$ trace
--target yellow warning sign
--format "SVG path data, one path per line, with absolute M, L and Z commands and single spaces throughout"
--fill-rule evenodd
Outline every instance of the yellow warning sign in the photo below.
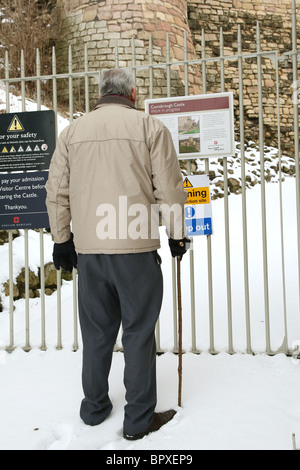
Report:
M 193 186 L 187 177 L 186 177 L 184 181 L 183 186 L 185 188 L 192 188 Z
M 19 119 L 17 115 L 15 115 L 8 129 L 8 133 L 9 132 L 23 131 L 24 129 L 24 128 Z
M 2 151 L 2 153 L 8 153 L 8 151 L 6 147 L 4 147 Z
M 209 204 L 210 202 L 210 197 L 209 188 L 207 187 L 197 187 L 199 188 L 185 189 L 188 193 L 188 198 L 186 202 L 186 204 L 192 205 L 197 204 Z

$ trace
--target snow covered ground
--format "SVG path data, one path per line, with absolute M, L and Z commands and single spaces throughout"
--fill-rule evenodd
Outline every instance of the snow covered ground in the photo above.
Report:
M 84 425 L 78 414 L 82 397 L 81 380 L 81 349 L 73 353 L 73 282 L 64 282 L 62 289 L 62 306 L 63 350 L 56 351 L 56 294 L 46 298 L 46 317 L 47 351 L 40 351 L 40 299 L 30 299 L 31 342 L 33 349 L 27 354 L 23 350 L 25 334 L 24 321 L 24 300 L 16 301 L 14 316 L 16 350 L 9 355 L 2 348 L 9 343 L 8 298 L 3 301 L 4 310 L 0 316 L 0 450 L 94 450 L 119 451 L 160 450 L 186 451 L 196 450 L 292 450 L 292 433 L 295 433 L 300 448 L 300 365 L 296 360 L 281 354 L 271 357 L 265 355 L 265 327 L 262 262 L 260 187 L 258 185 L 247 193 L 249 250 L 249 271 L 251 307 L 251 340 L 255 356 L 245 354 L 246 342 L 243 272 L 242 259 L 241 196 L 230 196 L 230 231 L 233 304 L 233 334 L 235 355 L 227 354 L 228 343 L 224 235 L 224 200 L 213 201 L 214 233 L 212 240 L 213 250 L 215 348 L 221 353 L 214 356 L 209 354 L 209 331 L 207 281 L 206 276 L 207 251 L 205 237 L 195 239 L 196 287 L 196 318 L 198 355 L 190 353 L 191 337 L 189 291 L 189 255 L 182 261 L 183 308 L 184 321 L 183 345 L 187 352 L 183 357 L 183 387 L 182 406 L 173 420 L 159 431 L 136 442 L 128 442 L 122 438 L 123 409 L 125 405 L 123 379 L 123 355 L 119 352 L 114 353 L 110 382 L 110 393 L 114 408 L 110 417 L 99 426 L 92 428 Z M 162 230 L 162 249 L 165 295 L 161 318 L 161 347 L 169 351 L 157 358 L 158 392 L 158 411 L 177 406 L 178 358 L 171 352 L 173 344 L 172 299 L 170 283 L 171 265 L 166 239 Z M 272 350 L 279 349 L 284 336 L 282 289 L 278 200 L 279 188 L 278 184 L 267 184 L 269 276 Z M 300 339 L 300 326 L 297 259 L 297 235 L 295 223 L 295 178 L 287 178 L 283 185 L 284 215 L 284 228 L 289 348 Z M 38 233 L 29 231 L 29 267 L 36 272 L 39 266 Z M 14 277 L 24 265 L 24 235 L 14 240 Z M 0 248 L 0 284 L 8 278 L 8 258 L 7 245 Z M 52 243 L 49 235 L 45 235 L 45 263 L 51 260 Z M 18 99 L 12 96 L 13 111 L 20 111 Z M 60 128 L 66 124 L 62 119 Z
M 293 364 L 292 360 L 283 355 L 272 357 L 261 355 L 254 356 L 238 354 L 231 356 L 225 353 L 214 356 L 204 353 L 200 355 L 186 354 L 183 358 L 183 405 L 173 420 L 158 432 L 146 437 L 142 441 L 130 442 L 122 438 L 123 407 L 125 403 L 122 377 L 124 364 L 122 353 L 114 353 L 110 382 L 111 397 L 114 407 L 111 416 L 99 426 L 92 428 L 83 424 L 77 414 L 82 396 L 80 379 L 81 369 L 81 353 L 65 349 L 59 352 L 51 348 L 45 352 L 35 349 L 27 354 L 20 348 L 3 360 L 0 369 L 1 384 L 0 401 L 0 450 L 106 450 L 110 451 L 167 450 L 181 451 L 197 450 L 292 450 L 292 432 L 300 437 L 300 405 L 299 400 L 300 378 L 299 365 Z M 170 353 L 158 357 L 158 411 L 177 406 L 177 357 Z

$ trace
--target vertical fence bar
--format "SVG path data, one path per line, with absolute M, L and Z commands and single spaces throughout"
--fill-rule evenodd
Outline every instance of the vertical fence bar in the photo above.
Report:
M 131 42 L 132 64 L 132 71 L 134 79 L 135 84 L 136 82 L 136 54 L 134 38 L 133 37 Z
M 40 53 L 38 48 L 36 51 L 36 77 L 37 75 L 36 84 L 36 98 L 37 110 L 40 111 L 41 109 L 41 80 L 40 78 L 41 72 Z
M 90 111 L 90 105 L 89 86 L 89 78 L 88 74 L 89 70 L 88 53 L 88 49 L 87 44 L 85 44 L 84 53 L 84 68 L 85 76 L 84 74 L 85 88 L 85 109 L 86 113 L 89 113 Z
M 195 353 L 197 349 L 196 348 L 196 324 L 195 301 L 195 281 L 194 258 L 194 246 L 192 238 L 191 245 L 189 252 L 190 272 L 190 291 L 191 313 L 191 331 L 192 347 L 191 351 Z M 185 88 L 185 95 L 188 96 L 189 94 L 189 83 L 188 66 L 189 68 L 188 55 L 187 34 L 185 30 L 184 37 L 184 66 Z M 192 174 L 191 167 L 191 161 L 189 158 L 187 161 L 187 170 L 188 174 Z
M 172 289 L 173 297 L 172 295 L 173 309 L 173 332 L 174 344 L 173 351 L 178 352 L 178 333 L 177 310 L 177 293 L 176 270 L 176 264 L 175 259 L 171 258 L 172 268 Z M 170 61 L 171 63 L 170 54 L 170 42 L 169 33 L 167 33 L 166 40 L 166 58 L 167 62 L 166 69 L 167 91 L 167 97 L 171 97 L 171 68 Z M 152 37 L 151 39 L 151 52 L 152 50 Z M 153 91 L 152 93 L 151 97 L 153 95 Z
M 115 68 L 119 68 L 119 54 L 118 45 L 118 41 L 116 38 L 115 45 Z
M 14 349 L 14 316 L 13 293 L 13 237 L 12 230 L 9 230 L 9 330 L 10 344 L 8 350 L 11 351 Z
M 206 94 L 207 90 L 207 85 L 206 68 L 206 56 L 205 37 L 205 33 L 203 29 L 202 28 L 201 46 L 201 50 L 202 68 L 202 93 L 205 94 Z
M 30 323 L 29 300 L 29 250 L 28 233 L 28 229 L 24 230 L 24 238 L 25 260 L 25 317 L 26 343 L 24 349 L 26 351 L 30 351 L 31 348 L 30 343 Z
M 187 38 L 187 34 L 185 30 L 184 35 L 184 72 L 185 90 L 185 95 L 188 96 L 189 94 L 189 86 L 188 69 L 189 65 L 188 60 L 188 51 Z
M 24 240 L 25 262 L 25 342 L 26 340 L 24 350 L 29 352 L 31 348 L 30 343 L 30 323 L 29 300 L 29 248 L 28 229 L 24 229 Z M 22 96 L 21 94 L 22 104 L 22 112 L 26 112 L 26 99 L 25 76 L 25 67 L 24 52 L 22 49 L 21 54 L 21 90 Z
M 234 354 L 233 343 L 232 315 L 232 306 L 231 283 L 231 270 L 230 247 L 229 222 L 229 212 L 228 189 L 228 172 L 227 159 L 225 156 L 223 159 L 224 193 L 224 214 L 225 230 L 226 264 L 227 297 L 227 306 L 228 328 L 228 354 Z M 224 49 L 223 30 L 221 27 L 220 32 L 220 63 L 221 85 L 221 90 L 223 94 L 225 91 L 225 77 L 224 66 L 225 68 Z
M 61 284 L 60 286 L 61 278 L 61 270 L 57 271 L 57 344 L 56 349 L 58 350 L 62 350 L 63 346 L 62 345 L 62 328 L 61 307 Z
M 173 315 L 173 336 L 174 340 L 173 351 L 178 353 L 178 333 L 177 310 L 177 293 L 176 270 L 176 264 L 175 259 L 171 258 L 172 276 L 172 293 Z M 167 65 L 166 71 L 167 77 L 167 97 L 171 97 L 171 77 L 170 54 L 170 44 L 169 33 L 167 33 L 166 42 L 166 47 Z
M 8 351 L 12 351 L 14 348 L 14 316 L 13 293 L 13 235 L 12 230 L 8 230 L 9 240 L 9 333 L 10 343 L 7 349 Z M 9 60 L 8 51 L 6 51 L 5 56 L 5 73 L 6 95 L 6 112 L 9 113 L 10 111 L 10 104 L 9 81 Z
M 242 214 L 243 236 L 243 249 L 244 271 L 245 306 L 246 322 L 246 331 L 247 353 L 252 354 L 251 337 L 250 305 L 249 284 L 249 271 L 248 248 L 248 239 L 247 216 L 246 189 L 245 155 L 245 133 L 244 126 L 245 126 L 244 113 L 243 78 L 243 67 L 242 44 L 242 38 L 241 27 L 239 24 L 238 29 L 238 59 L 239 81 L 239 101 L 240 123 L 240 141 L 241 163 L 242 194 Z
M 45 309 L 45 273 L 44 264 L 45 266 L 44 259 L 44 239 L 43 228 L 39 229 L 40 247 L 40 281 L 41 291 L 40 295 L 41 305 L 41 343 L 40 350 L 46 350 L 46 332 Z M 40 111 L 41 109 L 41 81 L 40 77 L 41 75 L 41 71 L 40 56 L 39 49 L 37 49 L 36 54 L 36 69 L 37 81 L 36 85 L 37 89 L 37 110 Z
M 6 92 L 6 112 L 9 113 L 10 109 L 10 101 L 9 84 L 9 68 L 10 70 L 9 62 L 9 58 L 8 51 L 6 51 L 5 56 L 5 74 Z
M 279 177 L 279 189 L 280 211 L 280 226 L 281 248 L 282 283 L 283 295 L 283 302 L 284 324 L 284 328 L 285 334 L 282 346 L 278 352 L 281 352 L 287 354 L 288 352 L 288 340 L 287 317 L 286 287 L 285 264 L 284 232 L 283 227 L 284 227 L 283 206 L 282 169 L 282 152 L 281 148 L 280 107 L 280 101 L 279 78 L 279 67 L 278 55 L 277 51 L 275 55 L 276 73 L 276 98 L 277 116 L 278 138 Z
M 73 106 L 73 80 L 72 71 L 73 73 L 72 66 L 72 47 L 70 44 L 69 48 L 68 57 L 68 63 L 69 83 L 69 120 L 71 124 L 73 120 L 74 111 Z
M 265 187 L 264 164 L 264 124 L 263 101 L 262 78 L 262 59 L 261 50 L 260 27 L 259 21 L 257 24 L 257 46 L 258 84 L 259 115 L 259 137 L 260 159 L 261 187 L 261 199 L 262 221 L 262 232 L 263 254 L 263 263 L 264 285 L 264 294 L 265 316 L 266 349 L 267 353 L 271 355 L 270 336 L 270 328 L 269 305 L 269 296 L 268 273 L 268 256 L 266 218 L 266 202 Z
M 300 172 L 299 149 L 299 100 L 294 98 L 293 102 L 294 112 L 294 136 L 295 158 L 296 186 L 296 207 L 297 213 L 298 253 L 298 285 L 299 303 L 300 301 Z M 292 5 L 292 57 L 293 79 L 294 86 L 298 87 L 298 56 L 297 33 L 297 17 L 296 0 L 292 0 Z
M 77 307 L 77 272 L 74 268 L 72 272 L 73 282 L 73 331 L 74 335 L 73 348 L 74 351 L 78 350 L 78 330 Z M 69 114 L 70 118 L 69 119 L 71 124 L 73 121 L 74 109 L 73 102 L 74 104 L 73 93 L 73 71 L 72 52 L 72 48 L 70 44 L 69 49 L 68 61 L 69 81 Z M 85 65 L 86 63 L 86 51 L 85 53 Z M 86 97 L 86 90 L 85 95 Z M 86 86 L 86 80 L 85 83 Z
M 172 267 L 172 294 L 173 316 L 173 336 L 174 340 L 173 349 L 174 352 L 178 352 L 178 339 L 177 334 L 178 336 L 177 325 L 177 293 L 176 272 L 176 268 L 175 261 L 172 257 L 171 263 Z M 171 76 L 170 53 L 170 44 L 169 33 L 167 33 L 166 40 L 166 69 L 167 91 L 167 97 L 171 97 Z
M 169 33 L 167 33 L 166 46 L 166 59 L 167 63 L 166 68 L 167 88 L 167 97 L 171 97 L 171 74 L 170 55 L 170 42 Z
M 214 335 L 214 323 L 213 300 L 213 294 L 212 271 L 212 244 L 211 235 L 207 235 L 207 251 L 208 273 L 208 285 L 209 307 L 209 322 L 210 344 L 210 348 L 209 350 L 211 354 L 215 354 Z M 202 72 L 203 90 L 203 94 L 207 94 L 207 87 L 206 82 L 207 73 L 206 54 L 205 35 L 204 30 L 202 30 L 202 51 L 201 55 L 202 61 Z M 205 170 L 208 175 L 209 173 L 209 160 L 210 159 L 206 158 L 205 163 Z
M 154 98 L 153 97 L 153 46 L 152 35 L 150 35 L 149 40 L 149 77 L 150 85 L 149 83 L 150 99 Z
M 25 65 L 24 52 L 22 49 L 21 54 L 21 92 L 22 108 L 22 112 L 26 111 L 26 96 L 25 77 Z
M 56 138 L 58 134 L 57 123 L 57 77 L 56 54 L 55 47 L 53 47 L 52 50 L 52 76 L 53 96 L 53 109 L 55 113 L 56 134 Z
M 177 314 L 177 295 L 176 274 L 176 265 L 175 260 L 172 256 L 171 264 L 172 262 L 172 285 L 173 313 L 173 331 L 174 343 L 173 352 L 178 352 L 178 332 L 177 327 L 178 329 Z
M 223 29 L 221 26 L 220 31 L 220 76 L 221 92 L 224 93 L 225 91 L 225 67 L 224 48 L 224 42 Z
M 40 278 L 41 292 L 40 296 L 41 300 L 41 339 L 42 337 L 41 344 L 41 350 L 46 350 L 46 333 L 45 310 L 45 271 L 44 264 L 45 266 L 44 259 L 44 238 L 43 229 L 39 229 L 40 239 Z
M 62 349 L 62 329 L 61 306 L 61 270 L 58 270 L 57 273 L 57 348 L 58 350 Z M 57 73 L 56 58 L 56 54 L 55 47 L 53 47 L 52 52 L 52 74 L 53 96 L 53 108 L 55 115 L 55 134 L 57 139 L 58 134 L 57 115 Z

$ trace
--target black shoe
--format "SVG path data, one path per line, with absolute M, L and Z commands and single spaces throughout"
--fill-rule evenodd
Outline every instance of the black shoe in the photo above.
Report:
M 146 431 L 133 435 L 128 435 L 124 430 L 123 433 L 123 437 L 128 440 L 138 440 L 151 433 L 154 432 L 158 431 L 159 429 L 170 421 L 171 421 L 174 416 L 177 412 L 174 410 L 169 410 L 165 412 L 155 413 L 154 412 L 154 416 L 153 421 L 151 425 Z

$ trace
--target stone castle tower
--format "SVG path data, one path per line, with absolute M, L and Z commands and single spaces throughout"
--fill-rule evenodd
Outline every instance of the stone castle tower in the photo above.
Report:
M 98 70 L 116 66 L 116 44 L 120 67 L 133 65 L 132 48 L 134 43 L 136 65 L 148 64 L 151 59 L 154 63 L 166 61 L 167 33 L 169 34 L 170 56 L 173 60 L 180 61 L 184 60 L 184 44 L 186 35 L 188 54 L 188 59 L 196 58 L 196 53 L 191 32 L 188 23 L 187 0 L 172 0 L 168 1 L 160 0 L 103 0 L 59 0 L 65 20 L 65 36 L 68 43 L 73 47 L 73 60 L 76 68 L 83 68 L 84 44 L 88 45 L 89 66 L 93 69 Z M 144 96 L 149 95 L 149 73 L 145 70 L 137 70 L 137 84 L 139 91 L 138 106 L 143 107 Z M 154 94 L 166 94 L 166 84 L 162 85 L 165 75 L 162 70 L 156 69 L 153 74 L 154 78 Z M 173 94 L 183 88 L 183 67 L 178 67 L 177 71 L 172 70 L 172 78 Z M 201 92 L 200 73 L 192 73 L 190 77 L 190 92 L 195 94 Z M 150 35 L 153 41 L 150 45 Z
M 291 16 L 292 0 L 212 0 L 57 0 L 61 7 L 65 26 L 64 37 L 65 43 L 72 46 L 74 70 L 84 70 L 84 45 L 88 45 L 88 61 L 90 70 L 99 70 L 116 66 L 116 50 L 119 66 L 133 66 L 132 44 L 135 49 L 134 59 L 136 65 L 165 62 L 167 58 L 167 32 L 169 37 L 170 53 L 170 60 L 176 62 L 184 60 L 185 39 L 188 60 L 201 58 L 202 29 L 205 31 L 205 48 L 207 57 L 220 57 L 220 28 L 222 28 L 224 40 L 224 55 L 237 54 L 237 33 L 239 24 L 242 30 L 243 52 L 256 52 L 256 24 L 260 20 L 262 50 L 278 50 L 281 54 L 291 51 L 291 37 L 292 21 Z M 258 114 L 256 64 L 254 59 L 244 63 L 245 111 L 249 126 L 249 138 L 253 137 L 253 130 L 257 124 Z M 271 64 L 266 61 L 264 65 L 264 89 L 266 104 L 267 139 L 275 145 L 271 138 L 277 135 L 275 102 L 276 94 L 275 74 Z M 150 97 L 149 71 L 145 69 L 136 72 L 139 101 L 138 108 L 143 109 L 145 99 Z M 167 96 L 166 73 L 163 68 L 153 68 L 152 97 Z M 185 77 L 183 64 L 171 68 L 171 95 L 185 95 L 184 81 Z M 220 67 L 215 62 L 207 65 L 206 92 L 220 92 Z M 188 74 L 189 84 L 189 94 L 199 94 L 203 92 L 201 66 L 189 66 Z M 280 71 L 282 100 L 291 100 L 291 64 L 286 60 Z M 225 85 L 226 91 L 233 91 L 236 95 L 236 104 L 238 104 L 238 73 L 237 66 L 227 62 Z M 286 144 L 291 140 L 289 118 L 290 111 L 285 111 L 282 124 L 287 129 Z M 94 94 L 97 95 L 98 85 L 94 80 Z M 67 47 L 62 47 L 61 54 L 67 53 Z M 66 55 L 62 63 L 67 64 Z

